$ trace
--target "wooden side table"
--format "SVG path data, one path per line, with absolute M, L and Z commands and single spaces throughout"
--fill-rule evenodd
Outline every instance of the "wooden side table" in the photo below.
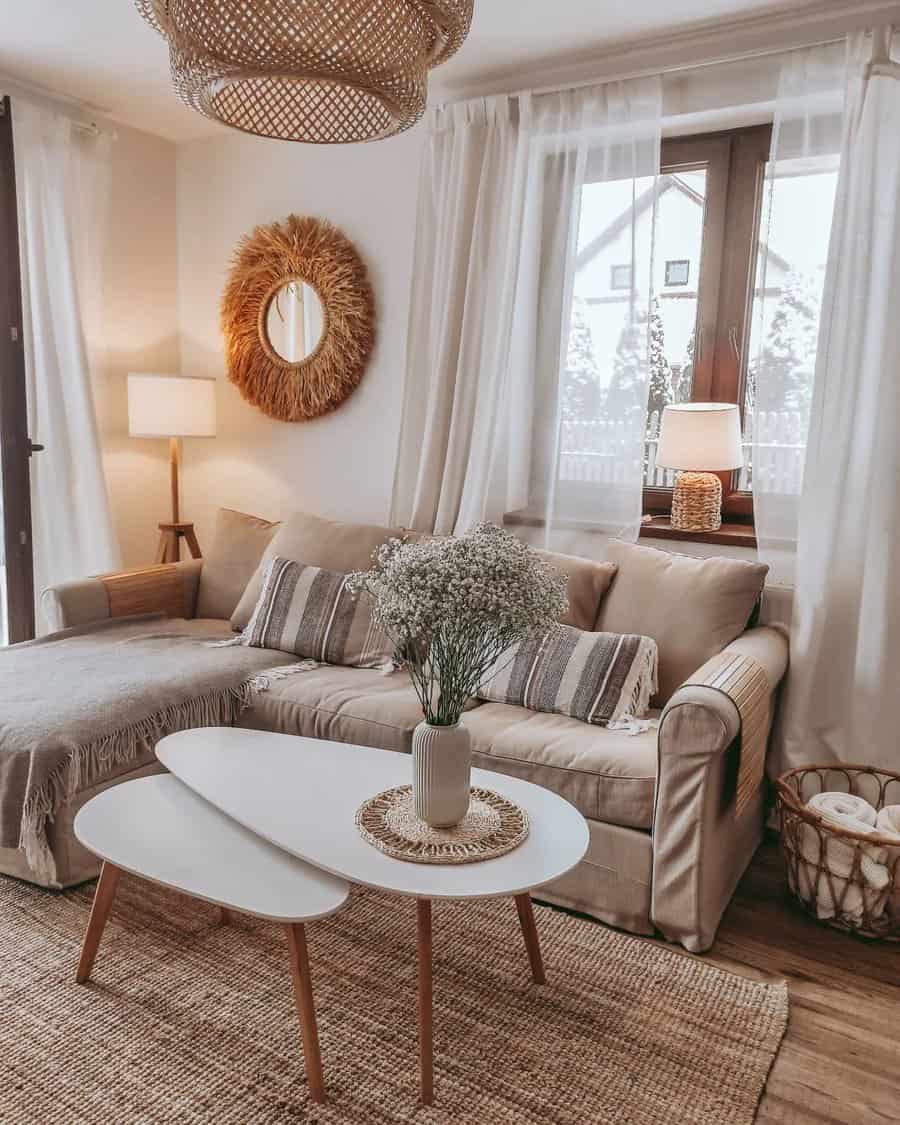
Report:
M 158 524 L 161 533 L 156 558 L 156 563 L 174 563 L 180 561 L 180 543 L 183 538 L 189 550 L 192 558 L 197 559 L 203 556 L 194 529 L 193 523 L 172 522 Z

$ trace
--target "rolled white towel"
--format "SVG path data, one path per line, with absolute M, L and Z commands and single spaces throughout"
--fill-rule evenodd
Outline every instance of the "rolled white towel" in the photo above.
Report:
M 875 826 L 877 818 L 877 811 L 871 804 L 862 798 L 854 795 L 840 792 L 823 792 L 812 797 L 807 803 L 807 807 L 814 810 L 827 819 L 831 819 L 853 830 L 861 831 Z M 850 821 L 858 821 L 862 827 L 854 829 Z
M 803 825 L 801 833 L 801 854 L 806 863 L 802 865 L 799 891 L 808 899 L 815 897 L 818 917 L 825 919 L 840 915 L 846 922 L 860 923 L 867 910 L 871 919 L 884 911 L 890 874 L 885 862 L 888 853 L 881 847 L 863 847 L 860 851 L 860 871 L 867 887 L 859 886 L 855 879 L 851 879 L 858 848 L 853 842 L 845 842 L 835 835 L 824 838 L 810 825 Z M 851 794 L 828 792 L 815 795 L 806 806 L 818 813 L 826 822 L 864 835 L 874 833 L 877 816 L 876 811 L 868 802 Z
M 889 891 L 887 909 L 892 919 L 896 922 L 900 922 L 900 805 L 890 805 L 881 809 L 877 815 L 876 824 L 877 831 L 884 835 L 897 836 L 898 846 L 888 848 L 887 863 L 893 867 L 893 888 Z
M 887 835 L 896 835 L 900 845 L 900 805 L 890 805 L 884 807 L 878 812 L 876 820 L 876 827 L 879 833 Z

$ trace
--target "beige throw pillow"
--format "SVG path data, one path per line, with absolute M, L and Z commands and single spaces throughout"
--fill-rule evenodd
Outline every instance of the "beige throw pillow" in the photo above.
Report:
M 240 512 L 223 508 L 218 511 L 212 544 L 204 558 L 197 599 L 196 614 L 198 618 L 230 619 L 264 552 L 279 524 Z
M 260 596 L 264 571 L 269 561 L 276 556 L 308 565 L 337 571 L 345 574 L 352 571 L 370 569 L 372 552 L 389 539 L 403 535 L 402 529 L 331 521 L 304 513 L 295 513 L 284 522 L 273 537 L 231 617 L 233 628 L 241 630 L 246 627 Z
M 609 589 L 617 572 L 617 566 L 610 562 L 598 562 L 584 558 L 540 550 L 536 550 L 539 556 L 567 577 L 567 595 L 570 609 L 560 619 L 560 623 L 588 631 L 594 630 L 601 602 Z
M 762 591 L 769 566 L 727 558 L 695 558 L 615 540 L 609 544 L 606 557 L 620 568 L 602 603 L 595 628 L 608 632 L 641 634 L 655 638 L 659 649 L 659 689 L 652 706 L 662 706 L 685 680 L 744 631 Z

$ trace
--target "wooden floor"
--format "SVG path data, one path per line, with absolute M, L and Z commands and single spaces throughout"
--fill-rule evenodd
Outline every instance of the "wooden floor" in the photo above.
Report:
M 873 943 L 834 931 L 809 918 L 789 897 L 775 844 L 767 842 L 757 855 L 723 921 L 716 943 L 706 959 L 745 976 L 788 979 L 790 994 L 790 1024 L 770 1077 L 758 1118 L 759 1123 L 846 1123 L 856 1125 L 900 1122 L 900 944 Z

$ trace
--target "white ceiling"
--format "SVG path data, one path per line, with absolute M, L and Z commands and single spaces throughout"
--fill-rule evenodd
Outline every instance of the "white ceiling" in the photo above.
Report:
M 211 134 L 222 128 L 180 105 L 170 89 L 166 44 L 139 16 L 129 0 L 0 0 L 0 74 L 85 102 L 117 121 L 178 141 Z M 457 57 L 435 72 L 432 84 L 436 92 L 457 93 L 486 82 L 503 83 L 514 89 L 530 85 L 529 76 L 570 59 L 582 61 L 594 51 L 601 53 L 613 45 L 744 16 L 777 11 L 814 11 L 830 5 L 808 0 L 682 0 L 676 5 L 664 0 L 476 0 L 475 22 L 469 38 Z

